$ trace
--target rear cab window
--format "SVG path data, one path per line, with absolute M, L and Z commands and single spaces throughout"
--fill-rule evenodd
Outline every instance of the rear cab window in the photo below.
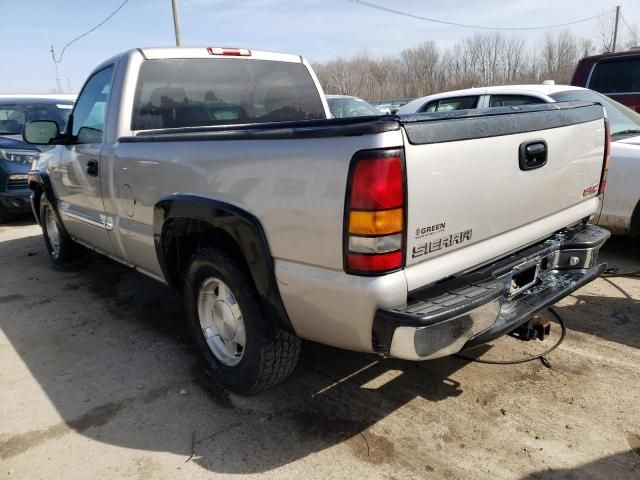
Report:
M 628 93 L 640 93 L 640 56 L 629 58 L 621 58 L 602 61 L 596 63 L 589 79 L 588 88 L 605 94 Z
M 467 96 L 463 97 L 457 97 L 435 100 L 424 105 L 418 112 L 439 112 L 456 110 L 471 109 L 477 108 L 479 99 L 479 96 Z
M 132 130 L 205 126 L 327 119 L 320 94 L 306 66 L 299 63 L 250 59 L 221 58 L 217 59 L 169 59 L 147 60 L 141 65 L 134 103 Z

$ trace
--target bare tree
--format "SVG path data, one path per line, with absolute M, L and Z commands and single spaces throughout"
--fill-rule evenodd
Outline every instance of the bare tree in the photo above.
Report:
M 634 47 L 640 47 L 640 29 L 636 23 L 629 25 L 628 26 L 625 22 L 624 27 L 628 27 L 625 30 L 626 35 L 625 40 L 623 44 L 626 49 L 630 49 Z
M 416 97 L 444 91 L 490 85 L 528 83 L 537 83 L 549 78 L 559 83 L 568 83 L 578 60 L 582 57 L 594 53 L 595 47 L 591 39 L 577 39 L 569 30 L 546 34 L 540 46 L 528 46 L 524 39 L 517 37 L 508 37 L 501 33 L 477 34 L 461 40 L 448 49 L 442 50 L 431 40 L 403 50 L 397 57 L 373 58 L 364 51 L 348 59 L 341 58 L 313 66 L 326 93 L 355 95 L 369 100 L 389 98 Z
M 607 52 L 611 52 L 613 49 L 613 36 L 615 17 L 613 14 L 608 14 L 599 16 L 596 28 L 597 47 L 602 53 Z

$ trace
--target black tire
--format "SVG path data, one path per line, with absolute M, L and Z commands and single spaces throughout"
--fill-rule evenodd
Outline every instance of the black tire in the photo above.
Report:
M 640 238 L 640 202 L 638 202 L 631 217 L 629 234 L 631 238 Z
M 86 253 L 82 247 L 72 240 L 62 225 L 58 220 L 44 194 L 42 194 L 40 204 L 40 217 L 45 245 L 49 257 L 56 268 L 62 269 L 78 265 L 86 257 Z M 47 219 L 50 214 L 58 229 L 58 244 L 55 249 L 50 240 L 47 224 Z
M 215 248 L 203 248 L 193 256 L 187 269 L 185 287 L 185 301 L 189 325 L 197 345 L 211 369 L 214 380 L 232 392 L 245 395 L 255 394 L 280 382 L 289 376 L 297 364 L 300 352 L 301 342 L 299 338 L 279 328 L 262 313 L 257 293 L 252 283 L 234 258 L 222 251 Z M 242 315 L 246 339 L 241 358 L 236 365 L 230 366 L 219 359 L 208 345 L 200 323 L 198 311 L 198 299 L 202 286 L 212 278 L 221 280 L 234 296 Z
M 14 218 L 12 214 L 2 205 L 0 205 L 0 224 L 2 224 L 6 223 L 10 221 Z

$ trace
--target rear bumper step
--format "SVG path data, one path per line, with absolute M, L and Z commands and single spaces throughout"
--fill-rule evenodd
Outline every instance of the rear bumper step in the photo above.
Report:
M 553 304 L 599 276 L 606 269 L 606 264 L 597 264 L 598 251 L 610 235 L 608 231 L 593 225 L 581 225 L 557 233 L 545 241 L 473 272 L 431 287 L 411 292 L 405 305 L 377 310 L 374 321 L 373 334 L 374 348 L 382 355 L 413 360 L 424 360 L 446 356 L 481 345 L 513 330 L 525 322 L 538 311 Z

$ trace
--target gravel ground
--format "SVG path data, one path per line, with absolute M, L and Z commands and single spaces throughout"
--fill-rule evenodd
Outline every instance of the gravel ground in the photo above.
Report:
M 515 366 L 485 365 L 452 358 L 420 363 L 387 360 L 306 343 L 299 367 L 287 382 L 251 399 L 230 395 L 210 382 L 188 337 L 182 317 L 181 299 L 166 287 L 109 260 L 92 256 L 87 267 L 71 271 L 55 271 L 48 262 L 38 227 L 23 221 L 0 227 L 0 477 L 24 479 L 165 479 L 245 476 L 266 478 L 503 479 L 640 479 L 640 278 L 610 277 L 596 280 L 555 306 L 570 329 L 565 343 L 549 357 L 551 369 L 537 361 Z M 480 351 L 484 358 L 504 359 L 543 350 L 559 335 L 556 324 L 549 342 L 519 342 L 507 336 Z M 613 238 L 602 254 L 619 271 L 640 271 L 640 243 Z

